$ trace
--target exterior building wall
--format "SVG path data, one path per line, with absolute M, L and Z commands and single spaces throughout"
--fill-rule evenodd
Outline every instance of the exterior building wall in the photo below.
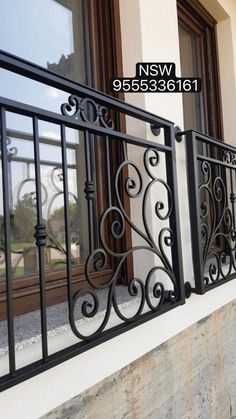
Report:
M 236 414 L 236 375 L 231 372 L 236 370 L 235 348 L 236 344 L 235 324 L 236 320 L 236 302 L 227 305 L 201 320 L 137 360 L 56 409 L 43 417 L 47 419 L 69 418 L 98 419 L 141 419 L 146 418 L 159 419 L 189 419 L 193 418 L 208 419 L 229 419 Z
M 8 419 L 35 419 L 54 411 L 61 405 L 82 394 L 94 385 L 100 383 L 128 366 L 137 360 L 144 359 L 145 355 L 157 350 L 163 344 L 169 340 L 170 348 L 175 336 L 180 345 L 185 332 L 206 317 L 210 318 L 212 314 L 223 307 L 221 314 L 223 315 L 225 307 L 235 300 L 235 281 L 231 281 L 202 296 L 194 295 L 185 304 L 110 340 L 55 367 L 19 384 L 0 394 L 0 406 L 1 418 Z M 227 367 L 225 374 L 232 383 L 235 378 L 235 350 L 226 355 L 227 362 L 231 363 L 231 368 Z M 235 320 L 230 319 L 230 335 L 232 339 L 231 343 L 235 347 Z M 227 322 L 217 324 L 217 328 L 225 349 L 229 342 L 224 342 L 223 327 Z M 181 357 L 177 356 L 175 360 L 176 371 L 181 368 Z M 193 368 L 197 370 L 200 358 L 194 357 L 194 363 Z M 199 357 L 206 356 L 204 345 L 198 353 Z M 208 360 L 215 356 L 215 351 L 212 343 L 212 353 Z M 202 364 L 203 370 L 207 367 L 206 357 Z M 232 314 L 235 318 L 235 301 L 234 302 Z M 63 417 L 58 414 L 58 418 L 62 417 L 69 418 L 69 415 L 65 413 Z M 102 417 L 109 417 L 101 410 Z M 235 403 L 235 399 L 232 394 L 231 403 Z M 173 376 L 173 386 L 177 378 Z M 104 398 L 102 407 L 106 408 Z M 212 339 L 207 334 L 205 339 Z M 166 381 L 163 375 L 163 386 Z M 203 416 L 199 419 L 210 419 Z M 225 396 L 228 397 L 228 389 Z M 112 413 L 112 405 L 109 409 Z M 196 419 L 200 416 L 193 416 Z M 198 397 L 195 393 L 193 397 Z M 200 374 L 201 366 L 198 371 Z M 165 416 L 159 418 L 165 419 Z M 98 396 L 96 399 L 98 404 Z

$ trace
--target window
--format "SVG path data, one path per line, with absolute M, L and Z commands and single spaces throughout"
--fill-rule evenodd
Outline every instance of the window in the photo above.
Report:
M 116 2 L 99 0 L 93 3 L 81 0 L 21 0 L 10 0 L 1 4 L 0 25 L 0 49 L 44 67 L 50 71 L 77 82 L 84 83 L 108 92 L 110 78 L 119 72 L 117 68 L 121 68 L 120 57 L 118 52 L 119 42 L 118 11 Z M 14 315 L 36 308 L 39 304 L 38 263 L 34 234 L 34 227 L 36 223 L 35 198 L 35 177 L 33 161 L 33 147 L 32 124 L 29 118 L 7 112 L 7 129 L 9 156 L 10 192 L 12 272 L 14 280 L 14 294 L 15 298 Z M 65 258 L 65 230 L 63 224 L 64 217 L 60 146 L 58 142 L 60 138 L 59 126 L 40 121 L 39 126 L 43 212 L 43 217 L 48 233 L 45 257 L 48 290 L 47 297 L 47 304 L 63 301 L 66 294 L 66 284 L 64 264 Z M 85 167 L 83 133 L 67 128 L 67 150 L 69 190 L 69 219 L 70 227 L 73 232 L 71 243 L 71 251 L 73 259 L 73 273 L 75 284 L 83 281 L 83 265 L 88 254 L 88 221 L 86 200 L 80 198 L 84 193 Z M 58 112 L 62 103 L 67 102 L 68 94 L 64 92 L 1 69 L 0 74 L 1 95 L 25 103 Z M 93 168 L 98 194 L 98 198 L 93 212 L 94 232 L 94 240 L 96 243 L 96 221 L 103 208 L 103 187 L 98 177 L 102 166 L 104 146 L 94 142 L 93 150 L 94 158 Z M 5 312 L 5 296 L 4 269 L 0 266 L 0 310 L 2 317 Z M 111 147 L 110 151 L 115 161 L 119 152 Z M 3 232 L 1 227 L 1 247 L 4 254 Z
M 216 22 L 200 4 L 196 1 L 178 0 L 179 45 L 180 49 L 181 75 L 184 77 L 201 77 L 202 81 L 202 92 L 193 94 L 183 94 L 184 130 L 192 129 L 211 136 L 218 139 L 222 139 L 222 128 L 221 109 L 217 55 L 216 38 Z M 197 142 L 197 149 L 200 154 L 217 159 L 219 151 L 214 147 L 207 146 L 201 142 Z M 214 219 L 212 206 L 210 204 L 209 197 L 203 188 L 201 195 L 201 200 L 208 205 L 210 209 L 206 221 L 209 227 Z M 224 246 L 223 240 L 218 237 L 211 245 L 211 251 L 220 251 Z M 224 171 L 213 165 L 212 172 L 215 177 L 219 176 L 224 179 L 225 175 Z M 204 174 L 199 164 L 199 184 L 204 183 Z M 216 210 L 219 217 L 222 210 L 222 205 L 218 203 Z
M 194 94 L 183 94 L 184 124 L 186 129 L 193 129 L 220 139 L 222 138 L 222 127 L 220 97 L 217 56 L 216 39 L 216 22 L 200 4 L 196 1 L 178 0 L 178 13 L 179 35 L 181 73 L 182 77 L 202 77 L 202 92 Z

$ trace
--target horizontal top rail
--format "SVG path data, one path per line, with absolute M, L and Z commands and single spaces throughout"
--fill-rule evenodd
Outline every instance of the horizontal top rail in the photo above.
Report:
M 220 160 L 216 158 L 213 158 L 198 154 L 197 157 L 197 159 L 204 162 L 208 162 L 213 164 L 214 165 L 218 165 L 223 167 L 232 169 L 232 168 L 236 170 L 236 164 L 228 163 L 225 161 Z
M 144 121 L 154 125 L 157 127 L 172 126 L 174 125 L 174 123 L 166 119 L 156 116 L 156 115 L 115 98 L 79 83 L 70 80 L 55 74 L 48 70 L 38 65 L 30 63 L 26 60 L 17 57 L 4 51 L 0 50 L 0 67 L 31 79 L 54 87 L 67 92 L 78 95 L 83 98 L 88 97 L 94 99 L 100 104 L 105 104 L 127 115 L 138 118 Z
M 177 134 L 178 137 L 186 135 L 191 134 L 192 138 L 192 139 L 201 140 L 201 142 L 215 146 L 225 149 L 230 150 L 228 151 L 236 152 L 236 147 L 233 146 L 227 143 L 215 138 L 210 136 L 206 134 L 204 134 L 194 130 L 185 130 L 187 131 L 183 131 Z
M 57 124 L 64 124 L 68 127 L 81 130 L 82 131 L 86 130 L 92 133 L 100 135 L 107 135 L 118 140 L 128 142 L 132 144 L 137 145 L 144 147 L 154 147 L 159 150 L 164 152 L 172 150 L 172 147 L 165 145 L 159 144 L 153 141 L 147 140 L 124 133 L 107 128 L 97 125 L 92 122 L 84 122 L 79 119 L 79 120 L 72 117 L 63 115 L 26 104 L 1 97 L 0 98 L 0 106 L 4 107 L 8 111 L 15 113 L 19 113 L 26 116 L 33 118 L 36 114 L 38 118 L 45 121 Z

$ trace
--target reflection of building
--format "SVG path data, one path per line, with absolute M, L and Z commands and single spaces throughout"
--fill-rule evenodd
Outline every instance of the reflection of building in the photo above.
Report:
M 76 123 L 81 122 L 82 129 L 89 133 L 82 154 L 86 157 L 80 180 L 83 185 L 78 192 L 79 199 L 87 204 L 81 220 L 90 247 L 88 253 L 96 257 L 72 271 L 72 289 L 70 270 L 55 275 L 47 285 L 47 297 L 54 299 L 54 306 L 47 307 L 48 334 L 49 358 L 44 354 L 43 361 L 39 320 L 39 337 L 31 336 L 32 346 L 25 338 L 23 351 L 18 344 L 17 361 L 20 366 L 39 361 L 16 374 L 27 374 L 27 380 L 2 393 L 0 397 L 1 412 L 22 417 L 49 417 L 124 418 L 223 419 L 236 414 L 235 357 L 235 210 L 235 167 L 233 163 L 235 150 L 236 68 L 236 5 L 230 0 L 187 0 L 97 1 L 92 3 L 97 13 L 97 22 L 88 7 L 90 43 L 87 47 L 94 64 L 94 85 L 104 88 L 110 79 L 107 75 L 130 77 L 134 75 L 136 62 L 175 62 L 177 75 L 200 76 L 204 82 L 202 95 L 190 94 L 183 99 L 182 94 L 138 93 L 124 96 L 127 106 L 95 91 L 69 84 L 68 93 L 90 98 L 94 119 L 88 123 L 83 112 L 86 102 L 72 96 L 64 109 L 64 114 L 48 114 L 38 109 L 39 117 L 62 126 L 61 135 L 65 135 L 63 123 L 77 129 Z M 73 79 L 74 55 L 70 54 L 67 59 L 63 54 L 57 64 L 48 64 L 48 70 Z M 174 141 L 174 126 L 202 131 L 193 138 L 191 132 L 180 143 Z M 64 324 L 54 322 L 52 312 L 64 300 L 69 300 L 70 322 L 68 326 L 68 305 L 63 302 L 64 316 L 56 312 L 57 322 L 66 317 Z M 30 315 L 15 319 L 15 325 L 24 324 L 23 329 L 29 331 Z M 118 181 L 116 176 L 127 155 L 129 166 Z M 107 312 L 109 320 L 104 325 L 104 332 L 93 335 L 105 318 Z M 126 256 L 128 260 L 119 277 L 116 269 Z M 232 146 L 211 139 L 205 134 L 226 139 Z M 48 73 L 35 73 L 36 80 L 46 80 Z M 75 7 L 76 1 L 60 0 L 62 4 Z M 53 80 L 53 86 L 62 88 L 63 80 Z M 181 299 L 185 282 L 186 297 L 192 291 L 189 300 Z M 149 197 L 148 180 L 156 185 Z M 114 130 L 107 122 L 110 117 L 116 121 Z M 9 386 L 18 376 L 7 377 Z M 18 280 L 17 285 L 28 281 L 29 277 Z M 55 220 L 54 228 L 60 230 L 60 222 Z M 3 374 L 8 372 L 8 364 L 3 364 Z M 74 254 L 79 250 L 73 243 L 71 249 Z M 75 300 L 81 291 L 82 303 Z M 72 322 L 79 311 L 79 322 Z M 141 245 L 136 255 L 133 246 Z M 177 238 L 180 227 L 182 244 Z M 81 134 L 80 145 L 85 143 Z M 31 378 L 38 370 L 42 373 Z M 183 275 L 181 271 L 181 258 L 183 262 Z M 87 276 L 81 280 L 85 269 Z M 204 295 L 195 295 L 207 290 Z M 81 335 L 74 333 L 82 329 Z M 113 50 L 109 49 L 111 39 Z M 110 335 L 108 329 L 114 326 Z
M 75 55 L 76 54 L 72 53 L 68 55 L 62 55 L 58 63 L 47 63 L 47 69 L 51 71 L 62 76 L 66 77 L 70 79 L 74 79 L 75 77 Z

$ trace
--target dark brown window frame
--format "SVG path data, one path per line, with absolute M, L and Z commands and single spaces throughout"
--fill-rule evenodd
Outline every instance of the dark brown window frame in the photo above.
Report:
M 221 103 L 220 85 L 219 78 L 219 67 L 217 49 L 216 21 L 198 1 L 194 0 L 177 0 L 177 6 L 178 18 L 182 25 L 192 30 L 200 37 L 201 43 L 200 51 L 203 63 L 202 74 L 203 96 L 205 112 L 206 134 L 218 139 L 222 140 L 223 136 L 223 125 Z
M 206 130 L 205 134 L 223 141 L 223 125 L 220 88 L 219 73 L 219 66 L 217 50 L 217 44 L 216 21 L 198 1 L 194 0 L 177 0 L 177 4 L 178 20 L 181 24 L 184 27 L 191 30 L 200 37 L 200 48 L 201 60 L 204 64 L 201 69 L 202 73 L 202 84 L 205 118 Z M 217 241 L 212 244 L 211 249 L 218 252 L 224 248 L 224 244 L 221 239 L 217 239 Z M 207 146 L 206 153 L 214 158 L 217 158 L 217 152 L 214 147 Z M 216 209 L 220 215 L 222 209 L 220 203 Z M 208 218 L 209 224 L 211 221 L 210 212 Z M 224 174 L 220 175 L 224 177 Z

